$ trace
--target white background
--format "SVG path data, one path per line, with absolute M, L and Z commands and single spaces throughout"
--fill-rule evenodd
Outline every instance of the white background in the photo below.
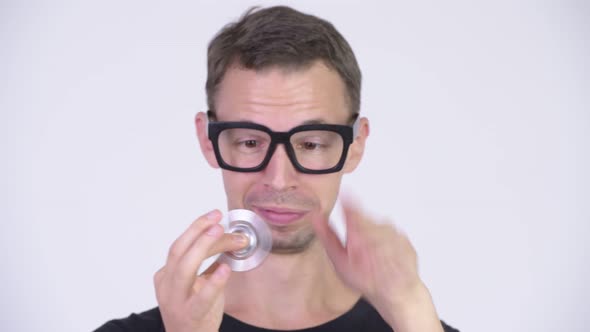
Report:
M 464 331 L 586 331 L 590 322 L 590 247 L 586 242 L 590 234 L 590 70 L 590 5 L 583 1 L 449 1 L 377 2 L 309 1 L 285 2 L 331 21 L 351 43 L 364 73 L 362 111 L 373 123 L 366 157 L 358 171 L 345 179 L 345 185 L 357 194 L 371 213 L 391 218 L 409 234 L 420 256 L 421 273 L 433 295 L 441 318 Z M 46 2 L 1 0 L 0 5 L 0 219 L 0 304 L 0 324 L 2 331 L 81 331 L 94 329 L 107 320 L 156 306 L 151 277 L 162 264 L 170 244 L 196 216 L 214 208 L 226 208 L 219 172 L 208 168 L 198 149 L 193 126 L 194 113 L 205 109 L 206 47 L 213 35 L 225 24 L 241 15 L 251 5 L 277 2 L 227 1 L 56 1 Z

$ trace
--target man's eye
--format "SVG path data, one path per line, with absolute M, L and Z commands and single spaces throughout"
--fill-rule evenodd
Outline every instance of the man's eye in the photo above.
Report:
M 306 150 L 316 150 L 322 148 L 322 144 L 317 143 L 313 142 L 303 142 L 300 147 Z
M 242 142 L 243 145 L 249 148 L 254 148 L 258 146 L 258 142 L 255 140 L 247 140 Z
M 247 139 L 243 140 L 239 140 L 236 142 L 236 146 L 238 147 L 251 149 L 260 147 L 261 143 L 258 140 L 254 139 Z

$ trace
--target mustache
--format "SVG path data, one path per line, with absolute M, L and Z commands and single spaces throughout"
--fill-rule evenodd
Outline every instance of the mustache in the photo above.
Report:
M 268 205 L 270 204 L 280 206 L 284 206 L 292 208 L 309 209 L 314 208 L 317 204 L 315 200 L 300 193 L 292 191 L 285 192 L 277 191 L 263 191 L 261 192 L 256 192 L 252 193 L 246 197 L 245 202 L 248 205 Z

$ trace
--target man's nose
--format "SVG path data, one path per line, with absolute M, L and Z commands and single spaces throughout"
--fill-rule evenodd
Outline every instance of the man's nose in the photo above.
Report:
M 285 147 L 283 144 L 279 144 L 276 148 L 266 168 L 262 171 L 264 176 L 263 180 L 265 185 L 275 190 L 280 191 L 296 188 L 296 182 L 297 172 L 290 160 Z

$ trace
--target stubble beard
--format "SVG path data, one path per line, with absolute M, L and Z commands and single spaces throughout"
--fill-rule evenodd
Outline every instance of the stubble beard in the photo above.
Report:
M 301 253 L 308 249 L 315 239 L 315 232 L 310 228 L 294 231 L 296 232 L 291 232 L 279 229 L 273 229 L 273 240 L 271 252 L 274 254 L 289 255 Z
M 271 253 L 288 255 L 302 253 L 308 249 L 315 239 L 315 234 L 311 225 L 303 226 L 300 223 L 299 226 L 289 225 L 284 226 L 270 225 L 273 240 Z M 254 192 L 246 197 L 245 206 L 263 206 L 268 205 L 283 206 L 307 211 L 311 211 L 318 206 L 318 201 L 306 195 L 296 191 L 283 191 L 266 190 L 258 192 Z

